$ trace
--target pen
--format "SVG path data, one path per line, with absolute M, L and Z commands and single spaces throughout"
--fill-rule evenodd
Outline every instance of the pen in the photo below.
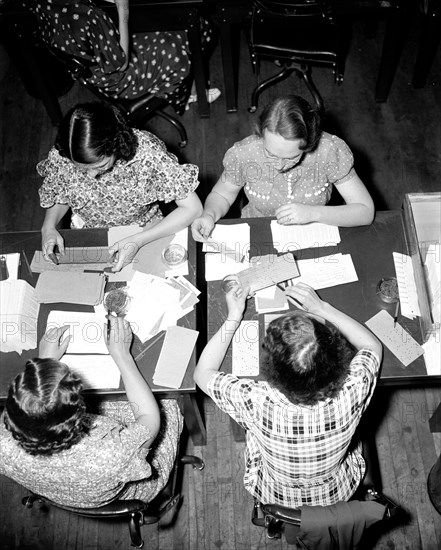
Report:
M 107 341 L 111 340 L 110 339 L 111 326 L 110 319 L 111 312 L 109 311 L 108 310 L 107 323 Z
M 52 252 L 48 254 L 48 258 L 56 265 L 59 265 L 59 262 L 57 257 L 54 252 Z
M 396 304 L 394 316 L 394 329 L 395 327 L 397 322 L 399 309 L 400 303 L 399 299 Z

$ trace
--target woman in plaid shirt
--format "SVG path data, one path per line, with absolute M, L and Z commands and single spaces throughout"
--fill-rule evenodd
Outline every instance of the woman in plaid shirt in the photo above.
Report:
M 245 487 L 260 503 L 275 503 L 294 508 L 303 505 L 331 505 L 339 501 L 346 501 L 354 494 L 365 473 L 365 465 L 360 445 L 353 444 L 352 437 L 373 394 L 382 356 L 382 346 L 375 336 L 364 326 L 320 299 L 314 290 L 306 284 L 300 283 L 287 288 L 285 292 L 299 304 L 300 309 L 281 316 L 270 323 L 262 346 L 265 356 L 261 369 L 264 381 L 239 378 L 219 370 L 226 352 L 243 316 L 248 290 L 237 286 L 227 294 L 228 316 L 219 330 L 206 346 L 197 365 L 194 377 L 199 387 L 213 399 L 216 404 L 246 430 Z

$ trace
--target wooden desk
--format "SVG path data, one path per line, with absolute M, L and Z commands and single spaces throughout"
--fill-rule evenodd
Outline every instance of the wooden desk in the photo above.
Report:
M 178 390 L 157 386 L 153 383 L 152 379 L 156 363 L 150 354 L 143 355 L 137 362 L 139 369 L 157 397 L 181 398 L 186 425 L 196 445 L 204 445 L 206 441 L 205 429 L 196 399 L 196 388 L 193 378 L 193 374 L 196 362 L 196 354 L 194 351 L 181 386 Z M 41 233 L 37 231 L 30 232 L 0 233 L 0 254 L 15 252 L 25 253 L 29 263 L 31 263 L 34 251 L 41 248 Z M 23 367 L 27 360 L 36 356 L 36 350 L 23 351 L 21 356 L 14 352 L 8 353 L 0 353 L 0 402 L 5 400 L 10 381 Z M 82 230 L 63 230 L 59 232 L 64 236 L 66 246 L 72 247 L 97 245 L 102 246 L 107 245 L 107 229 L 86 229 Z M 44 333 L 48 314 L 51 309 L 56 309 L 82 311 L 93 311 L 92 307 L 67 304 L 41 304 L 38 325 L 38 340 Z M 93 390 L 85 390 L 86 398 L 92 401 L 97 398 L 117 400 L 124 399 L 125 392 L 121 382 L 119 389 Z M 188 248 L 190 273 L 189 280 L 195 284 L 196 246 L 190 235 Z M 26 280 L 34 286 L 38 277 L 37 273 L 30 277 L 22 256 L 19 277 Z M 194 309 L 193 311 L 180 320 L 179 324 L 188 328 L 196 329 L 196 313 Z M 135 336 L 132 351 L 134 356 L 139 355 L 144 345 Z
M 294 253 L 297 259 L 304 259 L 340 253 L 351 254 L 359 281 L 319 290 L 319 296 L 363 324 L 381 309 L 385 309 L 393 315 L 394 305 L 386 304 L 379 299 L 376 293 L 376 287 L 381 278 L 395 276 L 392 252 L 408 254 L 403 229 L 401 211 L 378 212 L 375 221 L 371 226 L 348 228 L 340 228 L 341 242 L 336 246 L 317 249 L 300 250 Z M 441 376 L 427 375 L 424 359 L 420 357 L 405 368 L 401 363 L 385 346 L 378 386 L 412 386 L 418 384 L 440 384 Z M 251 228 L 252 256 L 275 253 L 272 244 L 269 218 L 256 218 L 254 219 L 226 220 L 222 223 L 235 223 L 247 221 Z M 225 301 L 220 281 L 207 283 L 208 321 L 208 337 L 212 336 L 220 326 L 226 315 Z M 418 319 L 410 320 L 400 316 L 398 322 L 421 344 L 421 332 Z M 255 312 L 254 301 L 249 299 L 245 319 L 258 319 L 259 315 Z M 222 368 L 231 373 L 231 345 Z

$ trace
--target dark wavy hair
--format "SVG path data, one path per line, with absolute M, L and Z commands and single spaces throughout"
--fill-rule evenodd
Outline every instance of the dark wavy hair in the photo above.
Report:
M 262 345 L 264 352 L 264 359 L 262 367 L 263 375 L 268 382 L 284 394 L 291 402 L 304 405 L 313 405 L 319 401 L 336 396 L 347 378 L 350 363 L 355 354 L 355 349 L 338 330 L 334 325 L 322 323 L 312 316 L 300 311 L 296 311 L 273 320 L 269 325 Z
M 299 96 L 295 95 L 286 95 L 278 98 L 264 107 L 257 122 L 255 131 L 258 136 L 262 137 L 265 129 L 272 133 L 278 134 L 288 140 L 303 140 L 304 144 L 299 149 L 305 152 L 311 152 L 316 148 L 320 140 L 322 132 L 321 125 L 321 114 L 317 107 L 310 105 L 306 100 Z
M 133 130 L 128 124 L 123 114 L 118 108 L 106 103 L 92 102 L 79 104 L 70 110 L 63 119 L 58 130 L 55 146 L 61 155 L 75 162 L 83 164 L 93 164 L 105 157 L 115 156 L 115 160 L 129 161 L 134 157 L 138 145 L 136 136 Z
M 5 406 L 4 424 L 14 438 L 25 451 L 33 455 L 50 455 L 68 449 L 78 442 L 89 430 L 89 418 L 86 413 L 82 392 L 83 388 L 81 380 L 74 375 L 65 364 L 53 359 L 37 359 L 27 361 L 24 371 L 17 375 L 10 386 Z

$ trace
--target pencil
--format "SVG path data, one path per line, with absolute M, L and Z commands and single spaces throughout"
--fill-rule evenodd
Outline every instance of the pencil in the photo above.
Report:
M 285 294 L 285 296 L 289 302 L 290 302 L 297 307 L 300 305 L 302 308 L 303 306 L 303 304 L 299 301 L 292 297 Z M 277 288 L 278 288 L 285 293 L 285 287 L 283 287 L 280 283 L 276 283 Z
M 48 254 L 48 258 L 56 265 L 59 265 L 59 262 L 57 257 L 54 252 L 52 252 Z
M 111 340 L 110 339 L 111 328 L 110 317 L 111 313 L 112 312 L 108 311 L 107 322 L 107 341 Z
M 397 322 L 399 309 L 400 303 L 399 299 L 396 304 L 394 316 L 394 329 L 395 327 Z

